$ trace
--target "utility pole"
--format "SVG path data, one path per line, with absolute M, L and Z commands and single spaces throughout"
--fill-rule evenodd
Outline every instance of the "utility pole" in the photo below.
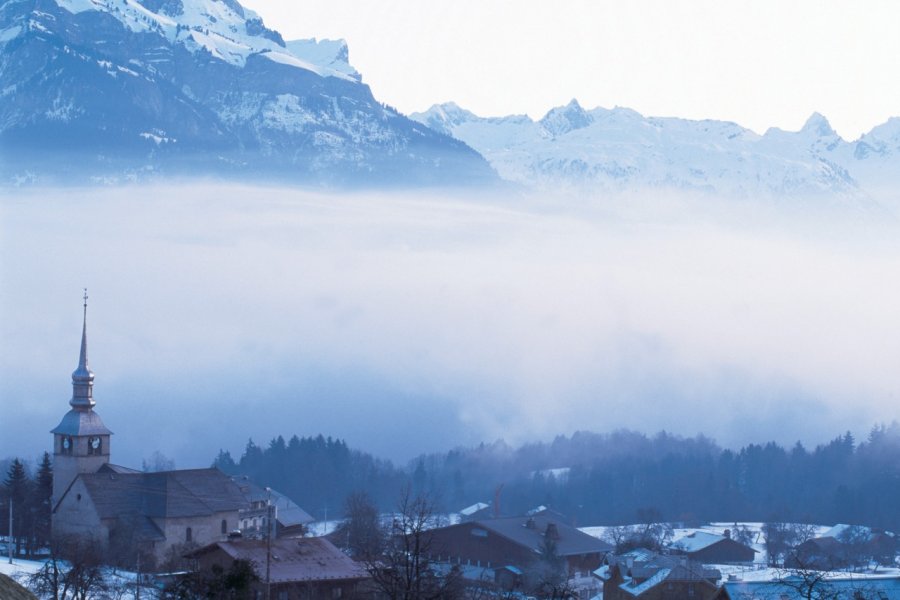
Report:
M 141 574 L 141 547 L 139 543 L 138 547 L 137 558 L 137 567 L 135 593 L 135 600 L 140 600 Z
M 267 487 L 266 490 L 268 495 L 267 498 L 266 524 L 267 530 L 266 538 L 267 542 L 266 547 L 267 551 L 266 560 L 266 600 L 271 600 L 271 582 L 270 578 L 271 556 L 272 517 L 271 489 Z
M 9 498 L 9 526 L 7 543 L 8 549 L 8 561 L 11 566 L 13 563 L 13 497 L 11 492 Z

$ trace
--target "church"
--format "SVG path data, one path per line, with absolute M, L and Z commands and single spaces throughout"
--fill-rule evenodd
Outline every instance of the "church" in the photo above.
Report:
M 54 540 L 58 542 L 71 539 L 87 541 L 104 550 L 137 552 L 159 564 L 192 548 L 224 540 L 239 527 L 242 514 L 252 508 L 247 488 L 218 469 L 210 468 L 147 473 L 111 463 L 111 433 L 96 411 L 93 395 L 94 375 L 89 366 L 86 323 L 87 297 L 85 292 L 83 327 L 78 365 L 72 375 L 73 394 L 69 404 L 71 408 L 53 430 L 53 457 L 52 528 Z

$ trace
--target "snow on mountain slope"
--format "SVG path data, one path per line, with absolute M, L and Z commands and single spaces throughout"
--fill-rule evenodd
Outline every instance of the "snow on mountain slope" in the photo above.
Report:
M 814 114 L 798 133 L 773 129 L 761 136 L 730 122 L 647 117 L 627 108 L 585 110 L 574 100 L 565 106 L 553 109 L 537 122 L 525 116 L 482 118 L 452 103 L 434 106 L 427 111 L 410 117 L 436 130 L 453 136 L 481 152 L 504 179 L 540 188 L 567 186 L 622 190 L 651 186 L 714 192 L 740 196 L 763 195 L 771 196 L 836 194 L 848 197 L 864 197 L 866 192 L 852 173 L 861 172 L 858 154 L 900 157 L 900 122 L 886 124 L 854 145 L 839 138 L 822 115 Z M 874 172 L 889 173 L 886 160 L 872 161 Z
M 58 5 L 74 14 L 89 11 L 104 12 L 113 16 L 134 33 L 156 33 L 164 36 L 169 42 L 180 44 L 193 51 L 203 48 L 213 56 L 236 66 L 244 66 L 249 55 L 258 54 L 277 62 L 313 71 L 322 76 L 330 76 L 359 81 L 361 76 L 349 65 L 347 45 L 343 40 L 299 40 L 286 43 L 279 33 L 266 27 L 258 14 L 234 1 L 219 0 L 59 0 Z
M 52 175 L 57 178 L 113 179 L 161 174 L 249 176 L 341 184 L 478 184 L 497 180 L 485 159 L 463 143 L 428 129 L 378 102 L 350 62 L 344 41 L 285 40 L 235 0 L 13 0 L 0 4 L 0 179 L 21 180 L 24 174 Z

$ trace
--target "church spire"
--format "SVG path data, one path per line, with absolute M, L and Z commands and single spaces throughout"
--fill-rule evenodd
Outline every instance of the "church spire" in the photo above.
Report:
M 73 392 L 73 396 L 69 404 L 74 408 L 81 410 L 87 410 L 92 408 L 95 404 L 92 394 L 94 375 L 90 369 L 88 363 L 87 343 L 86 334 L 86 314 L 88 297 L 86 288 L 85 287 L 83 299 L 84 303 L 83 328 L 80 353 L 78 366 L 72 374 Z

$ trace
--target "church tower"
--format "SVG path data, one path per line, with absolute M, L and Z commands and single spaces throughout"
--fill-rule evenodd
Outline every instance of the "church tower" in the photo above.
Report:
M 56 428 L 51 431 L 54 437 L 54 449 L 53 506 L 57 503 L 74 479 L 81 473 L 96 473 L 103 464 L 109 463 L 111 431 L 106 428 L 99 416 L 94 410 L 93 387 L 94 375 L 88 364 L 86 325 L 87 294 L 85 289 L 84 302 L 84 316 L 80 355 L 77 369 L 72 373 L 73 395 L 69 403 L 71 408 Z

